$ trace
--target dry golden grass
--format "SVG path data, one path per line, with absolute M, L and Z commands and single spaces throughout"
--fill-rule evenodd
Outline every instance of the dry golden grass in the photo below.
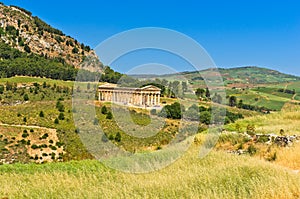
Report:
M 193 145 L 184 157 L 168 167 L 159 171 L 145 174 L 132 174 L 124 173 L 106 168 L 101 164 L 96 161 L 88 161 L 61 163 L 52 163 L 41 165 L 5 165 L 0 167 L 0 197 L 17 198 L 231 198 L 296 198 L 300 197 L 300 176 L 290 171 L 283 168 L 255 158 L 237 156 L 221 152 L 212 152 L 202 160 L 198 158 L 199 146 Z

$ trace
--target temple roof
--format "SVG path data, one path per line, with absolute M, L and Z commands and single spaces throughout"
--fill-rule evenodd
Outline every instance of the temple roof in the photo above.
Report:
M 161 89 L 157 87 L 152 85 L 148 85 L 141 88 L 127 87 L 118 87 L 117 84 L 114 84 L 108 83 L 106 84 L 101 85 L 97 88 L 107 90 L 124 90 L 141 91 L 161 91 Z

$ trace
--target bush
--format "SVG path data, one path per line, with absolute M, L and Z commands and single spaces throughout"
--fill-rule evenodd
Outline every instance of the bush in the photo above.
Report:
M 46 133 L 40 138 L 45 139 L 49 138 L 48 137 L 48 133 Z
M 25 116 L 23 119 L 23 122 L 27 122 L 27 118 Z
M 247 153 L 248 152 L 251 156 L 254 155 L 255 155 L 257 151 L 256 147 L 252 144 L 248 147 Z
M 106 119 L 112 119 L 113 117 L 112 113 L 109 111 L 106 116 Z
M 29 99 L 28 94 L 25 94 L 23 97 L 24 101 L 28 101 Z
M 54 121 L 55 124 L 59 124 L 59 121 L 57 117 Z
M 122 141 L 121 140 L 121 134 L 118 132 L 115 137 L 115 141 L 118 142 Z
M 28 132 L 22 134 L 23 139 L 24 138 L 26 138 L 30 135 L 27 133 Z
M 151 109 L 150 114 L 152 115 L 156 115 L 157 114 L 156 109 Z
M 40 148 L 35 144 L 34 144 L 30 147 L 33 149 L 35 149 Z
M 164 106 L 160 113 L 158 115 L 162 117 L 170 118 L 175 119 L 181 119 L 182 115 L 182 113 L 181 109 L 184 110 L 184 108 L 177 102 L 173 103 L 172 105 L 168 105 Z
M 65 114 L 61 112 L 58 117 L 59 120 L 64 120 L 65 119 L 64 115 Z
M 99 123 L 99 122 L 98 118 L 94 118 L 93 124 L 96 125 L 100 124 Z
M 107 114 L 107 107 L 105 106 L 104 105 L 101 109 L 101 113 L 103 114 Z
M 40 111 L 39 115 L 40 117 L 44 117 L 44 115 L 43 111 Z
M 54 146 L 49 147 L 52 149 L 50 150 L 57 150 L 57 148 L 58 147 Z

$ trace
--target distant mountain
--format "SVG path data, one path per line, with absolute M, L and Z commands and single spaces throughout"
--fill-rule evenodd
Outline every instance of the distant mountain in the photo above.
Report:
M 79 68 L 83 60 L 88 56 L 90 60 L 94 59 L 99 61 L 94 51 L 88 46 L 69 36 L 67 36 L 61 31 L 52 27 L 36 16 L 32 16 L 31 12 L 16 6 L 6 6 L 2 3 L 0 3 L 0 42 L 4 43 L 22 52 L 28 53 L 33 53 L 49 59 L 55 59 L 61 63 L 71 65 L 77 68 Z M 87 64 L 84 65 L 90 70 L 94 68 L 88 68 Z
M 203 81 L 201 75 L 212 75 L 217 72 L 218 72 L 222 75 L 224 83 L 227 85 L 244 84 L 258 84 L 275 83 L 295 81 L 299 81 L 300 77 L 292 75 L 282 73 L 278 71 L 265 68 L 258 67 L 252 66 L 245 66 L 247 67 L 231 68 L 227 69 L 223 68 L 213 69 L 208 69 L 200 71 L 184 72 L 162 75 L 131 75 L 134 77 L 142 79 L 147 78 L 161 78 L 166 79 L 170 81 L 179 80 L 187 80 L 191 83 L 194 84 L 199 81 Z

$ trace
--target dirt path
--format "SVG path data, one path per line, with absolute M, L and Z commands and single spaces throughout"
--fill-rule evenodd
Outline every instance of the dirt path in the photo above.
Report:
M 42 129 L 51 131 L 55 131 L 56 133 L 56 129 L 48 128 L 39 126 L 27 125 L 18 125 L 10 124 L 0 123 L 0 126 L 15 127 L 27 128 L 38 129 Z

